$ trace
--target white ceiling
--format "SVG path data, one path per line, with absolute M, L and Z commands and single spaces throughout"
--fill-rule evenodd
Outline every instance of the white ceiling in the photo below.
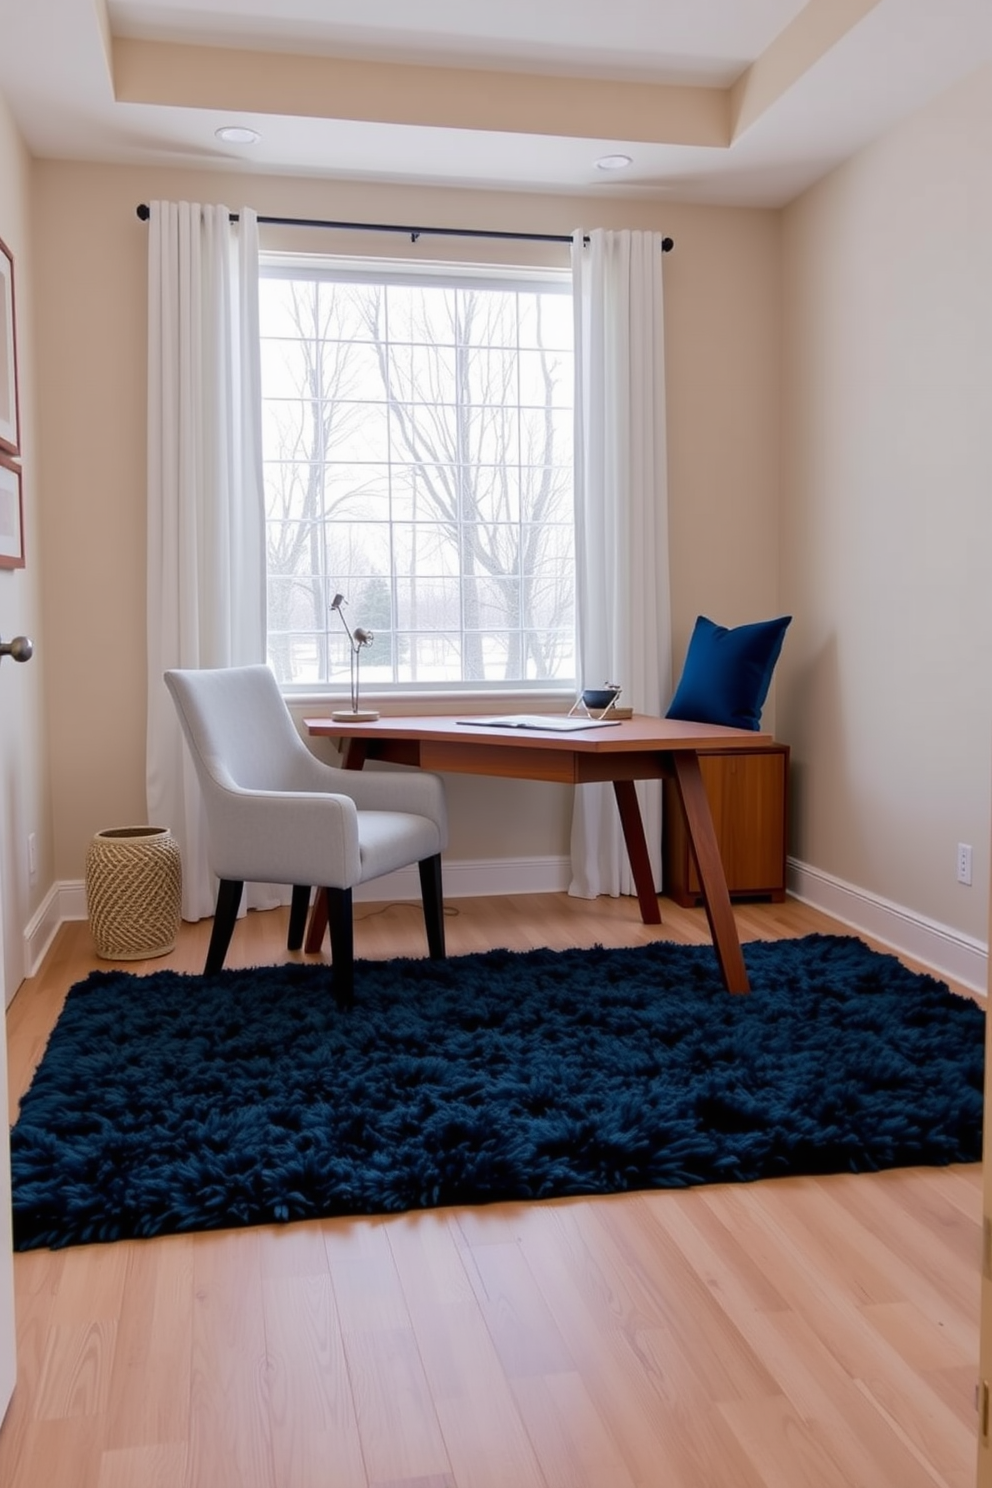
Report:
M 686 200 L 780 206 L 874 136 L 992 58 L 992 0 L 590 0 L 363 0 L 161 0 L 0 0 L 0 88 L 33 154 L 43 157 L 570 193 L 677 197 Z M 250 124 L 263 138 L 253 146 L 224 146 L 214 136 L 218 125 Z M 597 171 L 595 159 L 619 151 L 633 158 L 623 174 Z M 368 70 L 368 62 L 407 65 Z

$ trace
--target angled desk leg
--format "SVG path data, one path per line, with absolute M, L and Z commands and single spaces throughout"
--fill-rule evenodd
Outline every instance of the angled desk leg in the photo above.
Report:
M 311 910 L 304 943 L 304 952 L 312 954 L 320 952 L 323 940 L 328 924 L 328 908 L 326 888 L 318 885 L 317 890 Z
M 648 924 L 659 924 L 662 919 L 656 891 L 634 781 L 616 780 L 613 784 L 629 861 L 637 893 L 642 922 Z
M 318 885 L 311 911 L 305 939 L 304 951 L 313 954 L 320 951 L 328 923 L 328 907 L 326 887 Z M 343 743 L 343 753 L 342 768 L 361 770 L 365 762 L 367 751 L 367 741 L 360 739 L 345 739 Z
M 695 861 L 714 947 L 727 989 L 733 993 L 748 993 L 750 989 L 738 933 L 732 910 L 725 874 L 697 754 L 684 751 L 673 751 L 671 757 L 675 781 L 684 816 L 689 842 Z

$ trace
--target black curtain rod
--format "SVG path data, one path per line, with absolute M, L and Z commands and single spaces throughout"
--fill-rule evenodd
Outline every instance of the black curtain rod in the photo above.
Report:
M 422 227 L 285 217 L 258 216 L 259 225 L 271 225 L 399 233 L 409 236 L 413 244 L 423 235 L 434 235 L 520 241 L 559 243 L 572 243 L 571 235 L 464 229 L 441 227 Z M 146 222 L 151 214 L 147 204 L 141 203 L 136 210 L 138 218 Z M 663 253 L 674 248 L 674 239 L 665 236 L 661 245 Z M 239 221 L 239 213 L 230 212 L 230 221 Z

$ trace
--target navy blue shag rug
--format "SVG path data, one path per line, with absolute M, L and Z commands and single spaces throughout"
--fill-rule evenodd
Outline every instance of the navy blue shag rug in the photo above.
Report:
M 809 1174 L 979 1160 L 981 1155 L 984 1014 L 974 1003 L 851 938 L 816 936 L 744 946 L 752 993 L 733 997 L 722 988 L 712 949 L 657 942 L 641 948 L 481 953 L 438 962 L 410 959 L 357 964 L 355 1009 L 339 1011 L 324 966 L 295 964 L 200 975 L 97 972 L 72 988 L 11 1135 L 15 1248 L 65 1245 L 312 1218 Z

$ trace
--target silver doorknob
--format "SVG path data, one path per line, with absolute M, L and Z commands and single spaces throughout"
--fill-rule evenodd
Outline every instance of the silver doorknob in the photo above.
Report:
M 25 662 L 31 659 L 33 652 L 33 642 L 25 636 L 18 636 L 9 642 L 0 642 L 0 661 L 5 656 L 9 656 L 17 662 Z

